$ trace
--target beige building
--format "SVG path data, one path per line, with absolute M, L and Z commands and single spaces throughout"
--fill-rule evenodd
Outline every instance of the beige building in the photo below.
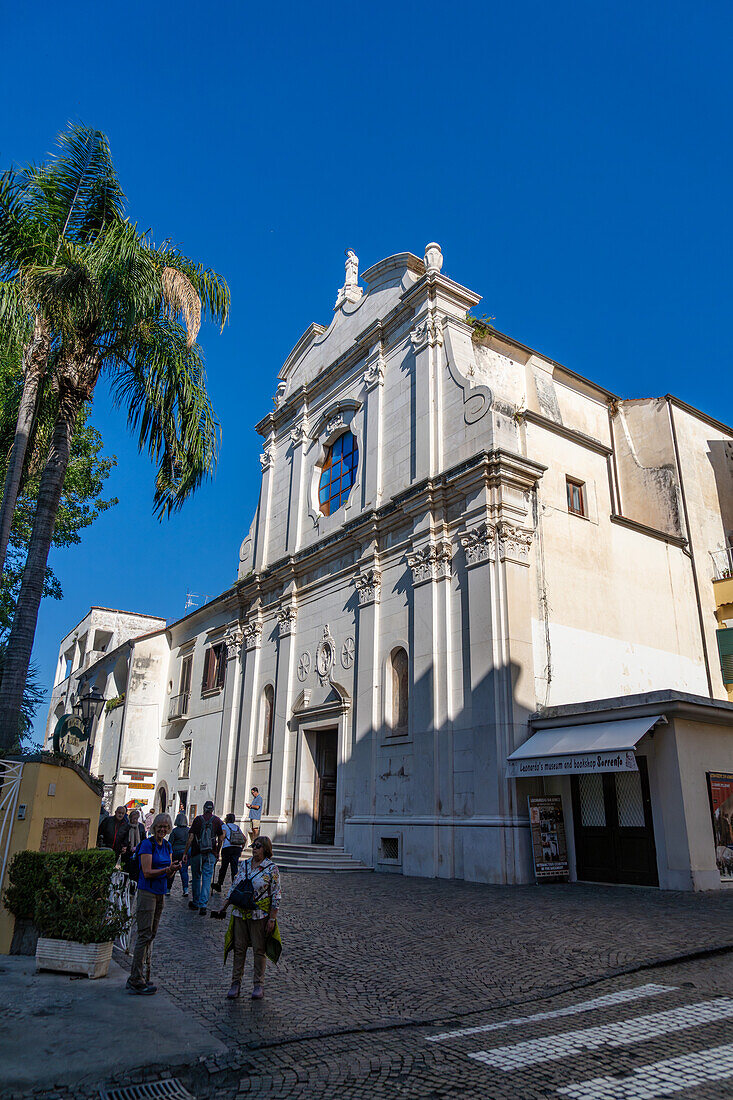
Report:
M 142 642 L 156 654 L 145 667 L 135 658 L 138 642 L 122 648 L 132 679 L 113 753 L 104 747 L 107 726 L 96 731 L 95 747 L 106 782 L 119 784 L 123 760 L 129 773 L 152 772 L 158 803 L 192 812 L 212 796 L 219 811 L 245 816 L 245 798 L 254 783 L 265 796 L 264 829 L 284 844 L 343 847 L 367 865 L 387 871 L 505 883 L 533 880 L 527 796 L 556 793 L 562 797 L 572 876 L 685 888 L 720 887 L 727 857 L 714 842 L 707 774 L 733 774 L 733 713 L 721 670 L 713 555 L 726 550 L 733 530 L 733 431 L 676 398 L 625 400 L 496 330 L 469 320 L 480 296 L 443 275 L 441 250 L 429 244 L 422 259 L 407 252 L 381 260 L 360 277 L 352 252 L 330 325 L 310 324 L 279 372 L 273 409 L 260 421 L 262 477 L 258 508 L 240 547 L 238 583 L 215 600 Z M 106 654 L 85 670 L 85 681 L 108 691 L 113 656 Z M 717 809 L 722 842 L 733 805 Z M 161 715 L 154 730 L 152 698 Z

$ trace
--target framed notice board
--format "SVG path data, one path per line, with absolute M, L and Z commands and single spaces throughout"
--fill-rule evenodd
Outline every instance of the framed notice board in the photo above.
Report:
M 733 881 L 733 774 L 729 773 L 708 772 L 706 774 L 716 855 L 716 862 L 722 881 Z
M 528 800 L 535 874 L 537 883 L 565 881 L 569 881 L 569 869 L 564 821 L 561 795 L 549 795 L 547 796 L 530 796 Z

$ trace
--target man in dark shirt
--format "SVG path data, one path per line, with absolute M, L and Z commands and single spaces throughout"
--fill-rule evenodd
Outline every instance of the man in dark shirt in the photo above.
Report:
M 193 899 L 188 903 L 190 909 L 198 909 L 201 915 L 206 915 L 211 888 L 211 883 L 216 862 L 218 858 L 224 832 L 222 821 L 214 815 L 214 803 L 208 800 L 204 805 L 204 811 L 202 815 L 197 816 L 191 824 L 183 860 L 187 860 L 190 854 Z
M 126 812 L 126 806 L 117 806 L 113 815 L 105 818 L 99 827 L 97 842 L 100 847 L 111 848 L 118 857 L 126 843 L 129 831 L 129 824 Z

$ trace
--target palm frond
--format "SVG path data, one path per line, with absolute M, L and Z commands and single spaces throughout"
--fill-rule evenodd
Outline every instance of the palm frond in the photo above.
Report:
M 162 274 L 162 284 L 163 296 L 167 309 L 167 314 L 171 319 L 179 312 L 183 315 L 187 334 L 187 345 L 190 349 L 199 333 L 201 322 L 201 300 L 195 288 L 186 275 L 172 267 L 164 267 Z

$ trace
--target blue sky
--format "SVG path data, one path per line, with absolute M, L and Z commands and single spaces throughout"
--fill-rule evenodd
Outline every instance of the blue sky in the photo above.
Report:
M 238 549 L 257 501 L 260 444 L 252 425 L 271 407 L 278 368 L 309 322 L 329 322 L 347 246 L 359 254 L 362 270 L 384 256 L 439 240 L 445 256 L 444 273 L 484 295 L 479 311 L 496 316 L 496 326 L 625 397 L 673 393 L 727 422 L 732 420 L 727 352 L 731 294 L 731 7 L 729 3 L 443 3 L 277 4 L 126 3 L 12 4 L 5 0 L 0 165 L 42 159 L 69 118 L 106 131 L 134 220 L 223 273 L 232 290 L 231 322 L 223 333 L 203 331 L 211 392 L 224 432 L 217 476 L 170 522 L 152 519 L 152 468 L 137 453 L 100 383 L 92 417 L 119 463 L 107 486 L 121 501 L 86 533 L 82 545 L 52 555 L 66 598 L 41 608 L 34 655 L 42 679 L 50 684 L 59 640 L 93 603 L 178 618 L 188 592 L 215 595 L 235 579 Z

